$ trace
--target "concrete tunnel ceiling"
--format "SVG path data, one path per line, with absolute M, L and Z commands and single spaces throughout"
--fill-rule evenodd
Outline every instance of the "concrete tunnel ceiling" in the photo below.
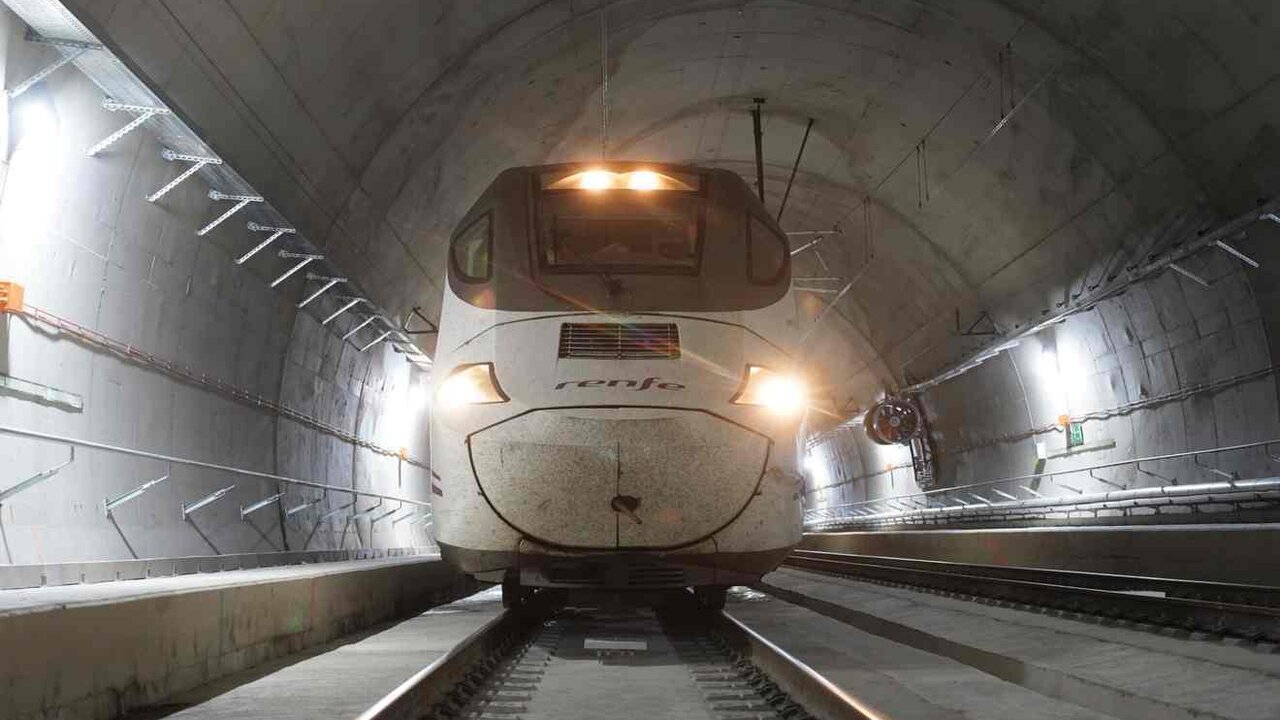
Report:
M 1027 325 L 1116 270 L 1218 218 L 1231 217 L 1272 198 L 1279 183 L 1280 47 L 1266 30 L 1280 24 L 1280 7 L 1270 0 L 1203 0 L 1186 3 L 878 0 L 874 1 L 675 2 L 668 0 L 489 2 L 136 2 L 73 1 L 68 4 L 99 36 L 108 39 L 239 170 L 377 301 L 401 316 L 417 305 L 434 320 L 440 304 L 446 241 L 455 223 L 497 172 L 511 165 L 598 159 L 601 145 L 602 49 L 608 60 L 608 157 L 723 166 L 753 179 L 752 98 L 763 97 L 766 205 L 777 211 L 808 117 L 815 121 L 782 222 L 787 231 L 836 229 L 821 247 L 828 270 L 810 252 L 797 256 L 797 273 L 859 279 L 815 334 L 813 355 L 837 407 L 863 404 L 882 391 L 927 377 L 981 345 L 954 332 L 957 308 L 966 326 L 986 310 L 1002 329 Z M 804 298 L 811 319 L 830 295 Z

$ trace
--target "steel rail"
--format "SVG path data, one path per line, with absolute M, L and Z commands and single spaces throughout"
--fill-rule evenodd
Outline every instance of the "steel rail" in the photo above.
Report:
M 530 700 L 538 680 L 530 676 L 541 671 L 520 670 L 521 659 L 530 646 L 543 643 L 539 638 L 560 609 L 536 596 L 527 606 L 497 615 L 358 716 L 358 720 L 415 720 L 426 717 L 454 717 L 457 712 L 466 712 L 475 699 L 498 704 L 481 712 L 507 715 L 518 709 L 504 706 L 518 695 L 523 703 Z M 717 654 L 723 653 L 723 672 L 736 678 L 760 706 L 750 711 L 756 716 L 792 717 L 831 720 L 889 720 L 886 716 L 841 689 L 796 658 L 727 613 L 696 607 L 691 595 L 688 606 L 673 610 L 680 620 L 719 643 Z M 503 685 L 513 682 L 523 685 L 517 693 L 504 690 Z M 568 623 L 584 621 L 581 613 L 569 617 Z
M 431 507 L 430 501 L 413 499 L 316 482 L 267 472 L 145 451 L 76 438 L 51 434 L 12 426 L 0 425 L 0 433 L 14 436 L 59 443 L 75 447 L 81 447 L 189 466 L 216 470 L 238 475 L 263 479 L 294 485 L 344 493 L 356 496 L 371 497 L 402 502 L 424 507 Z
M 1194 631 L 1256 639 L 1280 640 L 1280 607 L 1274 603 L 1280 588 L 1236 585 L 1237 599 L 1263 599 L 1272 604 L 1231 602 L 1194 596 L 1207 590 L 1204 584 L 1189 580 L 1110 576 L 1115 585 L 1134 584 L 1135 589 L 1104 588 L 1106 574 L 1084 574 L 1040 568 L 1006 568 L 997 573 L 988 566 L 957 563 L 926 565 L 907 559 L 889 559 L 826 553 L 821 558 L 806 553 L 790 556 L 784 563 L 794 567 L 860 578 L 865 578 L 1032 605 L 1045 606 L 1086 614 L 1130 620 Z M 1144 586 L 1154 587 L 1159 579 L 1165 592 L 1181 586 L 1178 596 L 1143 594 Z M 1022 577 L 1011 577 L 1021 570 L 1027 573 Z M 1218 587 L 1232 587 L 1226 583 L 1218 583 Z
M 773 643 L 725 611 L 721 611 L 716 619 L 722 637 L 740 654 L 763 671 L 783 690 L 815 717 L 830 719 L 869 720 L 888 720 L 888 716 L 880 713 L 835 685 L 797 658 Z

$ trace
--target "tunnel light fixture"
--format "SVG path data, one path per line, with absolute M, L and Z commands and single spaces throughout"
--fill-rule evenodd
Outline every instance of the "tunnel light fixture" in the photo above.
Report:
M 807 387 L 801 378 L 773 370 L 764 366 L 748 365 L 741 385 L 731 401 L 735 404 L 760 406 L 765 407 L 777 414 L 785 416 L 796 415 L 808 405 Z
M 19 147 L 26 145 L 41 147 L 49 147 L 58 136 L 59 119 L 50 94 L 42 88 L 21 98 L 12 99 L 9 107 L 12 137 L 16 139 L 14 146 Z
M 543 188 L 551 191 L 574 190 L 585 190 L 593 192 L 608 190 L 629 190 L 641 192 L 656 191 L 678 191 L 689 192 L 698 190 L 699 182 L 697 176 L 685 173 L 666 173 L 645 169 L 622 171 L 614 171 L 596 168 L 581 171 L 559 172 L 543 174 Z
M 472 405 L 505 403 L 510 399 L 502 389 L 499 383 L 492 363 L 474 363 L 456 367 L 441 384 L 437 392 L 436 399 L 440 405 L 450 408 Z

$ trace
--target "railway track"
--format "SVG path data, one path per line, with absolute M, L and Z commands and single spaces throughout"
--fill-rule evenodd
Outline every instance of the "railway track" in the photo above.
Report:
M 1039 568 L 1012 567 L 859 555 L 797 549 L 784 563 L 788 566 L 830 574 L 990 599 L 1006 604 L 1041 607 L 1138 624 L 1254 640 L 1280 641 L 1280 587 L 1124 575 Z
M 684 602 L 664 609 L 636 608 L 610 609 L 543 606 L 504 612 L 361 715 L 360 720 L 475 718 L 556 718 L 710 718 L 714 720 L 840 718 L 877 720 L 881 717 L 724 612 L 706 611 Z

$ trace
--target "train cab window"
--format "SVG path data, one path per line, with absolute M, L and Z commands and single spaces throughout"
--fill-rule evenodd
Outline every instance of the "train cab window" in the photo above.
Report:
M 490 279 L 492 271 L 492 238 L 491 215 L 487 213 L 475 221 L 455 237 L 451 246 L 451 259 L 454 271 L 459 278 L 466 282 L 484 282 Z
M 756 215 L 750 215 L 748 225 L 748 241 L 747 245 L 748 263 L 748 279 L 755 284 L 773 284 L 781 278 L 787 266 L 789 255 L 789 247 L 785 238 L 778 234 Z
M 678 184 L 679 189 L 636 190 L 626 186 L 589 189 L 577 185 L 561 190 L 554 182 L 543 188 L 538 207 L 538 235 L 540 261 L 543 271 L 552 273 L 697 274 L 701 257 L 703 198 L 696 190 L 696 176 L 687 184 L 677 179 L 659 176 Z

